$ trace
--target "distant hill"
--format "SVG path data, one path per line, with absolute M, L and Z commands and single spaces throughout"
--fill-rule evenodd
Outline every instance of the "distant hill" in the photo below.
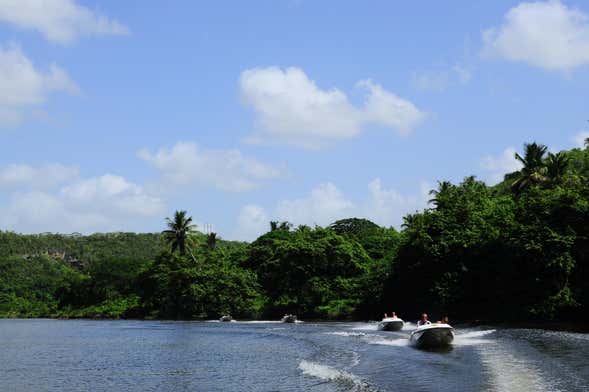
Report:
M 128 233 L 124 232 L 102 233 L 97 233 L 89 235 L 82 235 L 78 233 L 68 234 L 45 233 L 37 234 L 22 234 L 6 231 L 0 231 L 0 257 L 18 256 L 29 258 L 44 255 L 54 258 L 61 259 L 74 265 L 83 266 L 94 261 L 113 258 L 130 259 L 153 260 L 158 253 L 164 249 L 165 243 L 160 233 Z M 221 249 L 229 249 L 238 247 L 243 243 L 232 241 L 227 241 L 219 239 L 216 245 Z M 206 244 L 206 235 L 197 231 L 195 236 L 200 246 Z

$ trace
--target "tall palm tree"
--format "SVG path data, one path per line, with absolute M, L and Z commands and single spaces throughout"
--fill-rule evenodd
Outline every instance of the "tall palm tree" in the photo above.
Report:
M 287 221 L 282 221 L 284 222 L 281 222 L 278 228 L 279 230 L 288 231 L 292 228 L 292 224 L 291 223 Z
M 566 171 L 568 167 L 570 159 L 565 153 L 561 151 L 556 154 L 549 153 L 546 162 L 546 173 L 551 182 L 559 182 L 562 178 Z
M 176 210 L 173 218 L 166 218 L 166 224 L 168 228 L 162 232 L 171 248 L 172 252 L 178 251 L 183 255 L 185 255 L 187 250 L 193 259 L 195 259 L 190 249 L 190 234 L 194 232 L 196 225 L 192 224 L 192 217 L 187 216 L 187 212 L 183 210 L 180 211 Z
M 438 209 L 444 206 L 444 199 L 449 193 L 453 186 L 450 181 L 438 181 L 438 189 L 433 189 L 429 191 L 429 195 L 434 197 L 427 202 L 432 204 Z
M 217 240 L 217 233 L 212 232 L 207 235 L 207 247 L 212 250 L 216 248 Z
M 546 179 L 545 173 L 546 169 L 544 161 L 545 155 L 547 150 L 547 146 L 535 143 L 527 143 L 523 146 L 525 151 L 523 157 L 519 154 L 515 152 L 515 159 L 519 161 L 523 166 L 520 172 L 520 176 L 512 183 L 512 189 L 516 194 L 520 194 L 525 189 L 529 187 L 530 185 L 544 182 Z

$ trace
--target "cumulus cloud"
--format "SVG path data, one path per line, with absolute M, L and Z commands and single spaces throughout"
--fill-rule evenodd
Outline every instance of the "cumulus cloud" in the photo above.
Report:
M 504 179 L 504 175 L 510 173 L 517 171 L 521 169 L 521 163 L 515 159 L 516 148 L 512 147 L 508 147 L 498 156 L 492 156 L 490 155 L 483 157 L 480 163 L 481 168 L 487 172 L 484 177 L 486 182 L 492 185 L 499 183 Z
M 79 172 L 77 167 L 61 165 L 62 164 L 46 164 L 37 167 L 23 164 L 12 164 L 0 169 L 0 189 L 20 189 L 24 188 L 35 189 L 43 189 L 50 188 L 63 183 L 77 177 Z
M 13 45 L 6 47 L 0 46 L 0 126 L 11 126 L 20 123 L 28 110 L 44 103 L 50 94 L 56 92 L 66 92 L 75 95 L 79 90 L 77 86 L 69 77 L 65 71 L 55 65 L 51 65 L 48 72 L 39 71 L 25 55 L 18 46 Z
M 575 147 L 581 148 L 585 147 L 586 143 L 587 142 L 585 141 L 589 139 L 589 131 L 581 131 L 573 137 L 572 141 L 574 142 Z
M 234 240 L 251 241 L 258 237 L 262 233 L 266 232 L 268 230 L 270 221 L 264 208 L 258 205 L 249 204 L 243 207 L 241 210 L 237 219 L 237 225 L 233 236 Z
M 444 91 L 448 87 L 449 81 L 449 76 L 447 72 L 443 71 L 414 71 L 411 75 L 411 84 L 416 90 L 434 92 L 440 92 Z
M 413 71 L 411 75 L 411 84 L 414 89 L 427 92 L 442 92 L 452 85 L 457 83 L 463 85 L 469 83 L 472 77 L 472 72 L 470 68 L 456 63 L 452 68 L 437 70 Z
M 455 74 L 461 84 L 465 84 L 469 83 L 472 78 L 472 70 L 469 68 L 459 64 L 455 64 L 452 68 L 452 70 Z
M 269 220 L 288 221 L 296 225 L 315 225 L 326 226 L 339 219 L 353 217 L 367 218 L 380 225 L 400 227 L 404 215 L 427 207 L 429 187 L 427 183 L 421 184 L 420 190 L 414 194 L 406 195 L 396 190 L 383 187 L 381 179 L 377 178 L 368 183 L 368 191 L 365 197 L 355 201 L 346 196 L 337 186 L 330 182 L 318 185 L 307 196 L 295 199 L 287 199 L 279 201 L 275 207 L 269 212 L 261 206 L 253 205 L 248 205 L 243 208 L 237 221 L 237 227 L 234 233 L 235 238 L 243 240 L 252 240 L 268 230 L 268 224 Z
M 339 217 L 345 216 L 353 211 L 354 203 L 346 198 L 340 190 L 332 183 L 321 184 L 311 191 L 310 195 L 306 197 L 292 200 L 283 200 L 279 202 L 274 215 L 281 220 L 285 220 L 296 224 L 323 225 L 331 223 Z
M 195 185 L 215 188 L 223 191 L 238 192 L 247 191 L 259 186 L 262 182 L 278 178 L 282 175 L 282 170 L 263 163 L 252 157 L 245 156 L 238 150 L 233 149 L 225 150 L 212 150 L 200 148 L 197 144 L 188 142 L 179 142 L 170 148 L 161 148 L 154 154 L 145 149 L 138 152 L 138 156 L 158 169 L 162 174 L 162 181 L 166 184 L 174 186 L 184 186 Z
M 166 209 L 162 200 L 155 196 L 150 195 L 140 186 L 131 182 L 120 176 L 109 174 L 97 177 L 83 179 L 79 178 L 77 169 L 56 164 L 35 167 L 24 165 L 13 165 L 0 169 L 0 187 L 7 187 L 6 198 L 0 208 L 0 228 L 24 232 L 72 232 L 77 231 L 84 232 L 130 230 L 143 230 L 142 224 L 150 217 L 161 216 Z M 42 179 L 42 175 L 47 175 L 47 179 Z
M 128 28 L 116 21 L 108 18 L 100 13 L 77 4 L 75 0 L 0 0 L 0 20 L 22 29 L 36 30 L 43 34 L 47 40 L 62 44 L 69 43 L 76 40 L 79 36 L 104 35 L 120 35 L 129 33 Z
M 249 69 L 242 72 L 239 79 L 240 94 L 244 103 L 253 108 L 256 114 L 257 133 L 247 140 L 254 143 L 275 143 L 290 144 L 307 148 L 318 148 L 336 141 L 353 137 L 360 133 L 364 127 L 371 124 L 388 127 L 402 134 L 407 133 L 423 121 L 426 115 L 412 103 L 395 95 L 370 80 L 364 80 L 357 83 L 357 87 L 366 92 L 364 105 L 359 107 L 352 104 L 345 93 L 338 89 L 322 89 L 299 68 L 293 67 L 283 69 L 275 67 Z
M 380 179 L 376 178 L 369 183 L 369 197 L 362 207 L 363 216 L 382 226 L 392 226 L 399 227 L 402 223 L 402 218 L 409 213 L 413 213 L 427 207 L 429 196 L 430 186 L 426 181 L 420 184 L 419 191 L 408 195 L 400 192 L 394 189 L 388 189 L 384 188 Z
M 523 62 L 549 70 L 557 70 L 568 71 L 580 66 L 589 64 L 589 20 L 587 15 L 578 9 L 569 7 L 557 0 L 550 0 L 542 2 L 523 2 L 507 11 L 501 26 L 488 29 L 483 32 L 484 46 L 483 55 L 500 57 L 508 60 Z

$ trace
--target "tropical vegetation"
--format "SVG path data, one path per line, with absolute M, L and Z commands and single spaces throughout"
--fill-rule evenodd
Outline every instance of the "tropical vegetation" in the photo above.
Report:
M 143 234 L 121 233 L 84 235 L 38 234 L 33 236 L 0 231 L 0 317 L 65 317 L 193 319 L 214 318 L 227 313 L 239 318 L 276 318 L 285 313 L 295 313 L 304 318 L 327 319 L 373 319 L 392 309 L 409 319 L 424 310 L 436 315 L 449 314 L 453 319 L 512 320 L 588 319 L 589 305 L 589 147 L 553 153 L 544 145 L 530 142 L 513 158 L 521 164 L 521 170 L 507 174 L 501 183 L 490 186 L 474 177 L 467 177 L 458 184 L 442 180 L 432 192 L 428 208 L 405 217 L 400 231 L 358 218 L 342 219 L 326 227 L 293 226 L 290 222 L 269 222 L 268 231 L 251 243 L 225 241 L 215 233 L 199 233 L 187 211 L 178 211 L 166 221 L 162 233 Z

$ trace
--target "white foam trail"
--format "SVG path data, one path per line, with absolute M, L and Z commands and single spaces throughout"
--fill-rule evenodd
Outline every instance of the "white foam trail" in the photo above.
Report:
M 491 377 L 493 388 L 496 392 L 509 391 L 520 392 L 529 391 L 553 391 L 557 390 L 546 383 L 536 366 L 521 359 L 518 359 L 500 346 L 493 350 L 481 350 L 482 363 Z
M 496 332 L 495 328 L 490 330 L 487 330 L 475 331 L 463 333 L 457 333 L 456 336 L 458 336 L 462 338 L 479 338 Z
M 272 324 L 281 323 L 281 321 L 279 320 L 251 320 L 243 321 L 235 320 L 236 322 L 246 324 Z
M 415 323 L 409 322 L 405 322 L 403 327 L 402 330 L 406 331 L 413 330 L 417 328 L 417 325 Z
M 338 383 L 349 387 L 351 391 L 369 391 L 370 389 L 369 385 L 352 374 L 329 366 L 316 363 L 310 361 L 302 360 L 299 364 L 299 368 L 303 374 L 324 380 Z
M 394 339 L 376 338 L 375 338 L 367 340 L 369 344 L 378 345 L 382 345 L 398 347 L 405 347 L 409 346 L 409 339 L 404 338 Z
M 361 332 L 328 332 L 325 334 L 332 335 L 347 337 L 361 337 L 366 336 L 366 334 Z
M 372 322 L 374 323 L 368 323 L 364 325 L 358 326 L 350 329 L 353 329 L 351 330 L 366 331 L 374 331 L 378 330 L 378 323 Z
M 455 338 L 453 344 L 456 346 L 465 346 L 494 343 L 494 340 L 488 339 L 481 339 L 488 335 L 492 334 L 497 331 L 493 329 L 491 330 L 474 331 L 463 333 L 456 333 Z
M 352 350 L 353 359 L 351 365 L 351 367 L 355 367 L 355 366 L 359 365 L 360 361 L 360 356 L 357 352 L 353 351 Z

